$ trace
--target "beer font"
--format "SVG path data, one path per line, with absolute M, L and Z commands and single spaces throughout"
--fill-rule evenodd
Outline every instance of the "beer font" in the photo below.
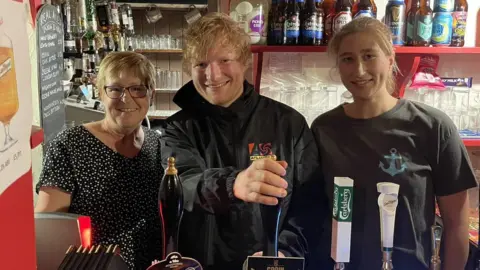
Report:
M 441 270 L 441 266 L 440 249 L 443 230 L 441 226 L 435 225 L 431 226 L 432 255 L 430 263 L 430 267 L 429 270 Z
M 278 240 L 280 221 L 280 217 L 282 213 L 282 199 L 278 197 L 278 204 L 275 206 L 264 205 L 260 205 L 261 211 L 263 231 L 264 231 L 264 241 L 263 256 L 278 257 Z M 272 155 L 267 158 L 269 158 L 275 161 L 278 159 L 275 155 Z
M 398 203 L 398 194 L 400 186 L 397 184 L 386 182 L 377 183 L 377 190 L 380 194 L 378 198 L 378 203 L 380 215 L 381 234 L 382 252 L 382 270 L 393 270 L 393 265 L 392 258 L 394 237 L 395 221 L 396 210 Z
M 336 263 L 334 269 L 339 270 L 345 269 L 347 263 L 350 262 L 351 236 L 352 225 L 353 193 L 354 180 L 347 177 L 334 177 L 333 203 L 332 216 L 332 222 L 331 257 Z
M 177 170 L 175 166 L 175 157 L 168 157 L 168 164 L 163 178 L 161 182 L 159 194 L 159 200 L 160 214 L 162 226 L 163 240 L 164 241 L 162 259 L 166 258 L 168 254 L 178 251 L 178 239 L 179 229 L 183 213 L 183 187 L 177 174 Z

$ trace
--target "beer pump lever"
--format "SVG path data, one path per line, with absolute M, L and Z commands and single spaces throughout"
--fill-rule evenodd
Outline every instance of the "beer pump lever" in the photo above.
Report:
M 159 207 L 162 230 L 162 260 L 160 261 L 155 260 L 147 270 L 191 269 L 200 270 L 203 269 L 199 262 L 192 258 L 181 256 L 178 250 L 179 231 L 184 209 L 183 200 L 183 188 L 175 165 L 176 159 L 173 157 L 169 157 L 166 170 L 160 185 L 159 196 Z
M 261 210 L 262 223 L 264 234 L 263 252 L 263 256 L 278 257 L 278 239 L 279 233 L 280 219 L 282 211 L 282 199 L 278 197 L 278 203 L 276 206 L 262 205 L 260 206 Z M 268 157 L 275 161 L 277 159 L 275 155 Z
M 177 170 L 175 166 L 175 157 L 169 157 L 167 167 L 165 170 L 165 174 L 160 184 L 159 201 L 160 215 L 162 226 L 163 246 L 162 259 L 165 259 L 167 255 L 173 252 L 178 252 L 178 242 L 179 230 L 183 214 L 183 190 L 181 182 L 177 174 Z

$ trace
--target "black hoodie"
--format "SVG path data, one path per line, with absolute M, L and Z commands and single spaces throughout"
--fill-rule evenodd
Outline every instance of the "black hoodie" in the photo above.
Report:
M 288 256 L 299 256 L 308 258 L 308 249 L 313 250 L 318 244 L 324 219 L 328 215 L 325 211 L 326 203 L 322 174 L 320 173 L 319 158 L 313 137 L 304 117 L 293 109 L 281 103 L 260 95 L 254 91 L 254 87 L 245 81 L 243 95 L 227 108 L 210 104 L 196 91 L 193 82 L 189 82 L 178 91 L 173 100 L 182 110 L 167 119 L 163 132 L 162 147 L 162 158 L 164 167 L 169 156 L 176 156 L 176 164 L 183 186 L 185 211 L 180 231 L 179 247 L 181 255 L 196 258 L 206 270 L 221 269 L 240 269 L 246 257 L 262 249 L 263 233 L 259 204 L 243 202 L 235 198 L 232 191 L 234 182 L 239 172 L 247 168 L 255 158 L 275 153 L 277 160 L 284 160 L 288 163 L 287 174 L 284 178 L 288 183 L 288 194 L 282 203 L 283 208 L 280 226 L 279 249 Z

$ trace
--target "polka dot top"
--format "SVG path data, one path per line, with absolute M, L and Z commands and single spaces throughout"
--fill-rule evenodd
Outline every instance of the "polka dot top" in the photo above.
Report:
M 43 169 L 36 189 L 38 193 L 40 187 L 56 187 L 72 194 L 69 212 L 89 216 L 92 222 L 92 243 L 101 245 L 120 244 L 122 256 L 131 269 L 139 269 L 144 270 L 150 265 L 152 261 L 161 257 L 161 229 L 158 202 L 158 193 L 163 171 L 161 164 L 160 141 L 160 135 L 155 132 L 144 128 L 144 142 L 138 155 L 133 158 L 128 158 L 112 150 L 99 140 L 83 126 L 76 126 L 62 132 L 53 140 L 49 146 L 44 159 Z

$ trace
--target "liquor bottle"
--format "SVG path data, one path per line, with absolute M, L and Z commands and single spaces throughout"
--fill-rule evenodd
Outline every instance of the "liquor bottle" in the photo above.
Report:
M 76 52 L 75 41 L 73 33 L 72 21 L 74 23 L 76 19 L 76 13 L 75 3 L 69 0 L 67 0 L 61 4 L 62 15 L 63 19 L 64 33 L 64 52 L 70 53 L 74 53 Z
M 122 36 L 120 32 L 120 22 L 119 17 L 118 8 L 117 4 L 115 0 L 109 0 L 108 5 L 110 12 L 109 12 L 111 16 L 110 20 L 111 24 L 109 30 L 111 36 L 113 40 L 113 51 L 123 51 L 124 49 L 122 45 L 123 44 L 122 40 Z
M 420 0 L 413 0 L 412 4 L 411 2 L 411 7 L 407 14 L 406 19 L 407 23 L 406 36 L 405 40 L 407 46 L 413 46 L 414 44 L 414 33 L 415 17 L 417 12 L 420 7 Z
M 95 8 L 98 19 L 98 26 L 100 31 L 104 33 L 108 32 L 109 29 L 111 25 L 111 18 L 110 9 L 109 9 L 107 0 L 101 0 L 95 2 Z
M 83 44 L 82 40 L 85 35 L 87 31 L 87 21 L 86 8 L 86 4 L 85 0 L 78 0 L 77 5 L 77 23 L 76 21 L 77 26 L 75 31 L 74 31 L 77 53 L 81 53 L 83 50 Z
M 97 35 L 97 25 L 95 7 L 94 0 L 85 0 L 86 10 L 87 29 L 86 32 L 85 37 L 87 40 L 88 46 L 90 46 L 94 44 L 96 35 Z
M 304 9 L 300 12 L 301 24 L 301 45 L 316 45 L 316 32 L 318 29 L 318 17 L 317 10 L 315 6 L 314 0 L 307 0 Z
M 270 45 L 274 45 L 274 37 L 275 33 L 274 32 L 275 22 L 277 14 L 277 0 L 272 0 L 269 10 L 268 15 L 267 40 L 267 44 Z
M 317 13 L 317 21 L 316 38 L 315 45 L 319 46 L 323 44 L 324 34 L 325 29 L 324 24 L 324 20 L 325 16 L 324 13 L 322 0 L 315 0 L 315 4 Z
M 284 44 L 284 29 L 286 10 L 286 0 L 278 0 L 276 12 L 275 10 L 275 17 L 273 29 L 273 40 L 272 40 L 274 45 L 280 45 Z
M 178 251 L 178 242 L 179 230 L 183 214 L 183 191 L 182 184 L 178 176 L 178 172 L 175 166 L 176 161 L 174 157 L 168 157 L 168 164 L 161 182 L 159 194 L 159 201 L 160 215 L 163 228 L 163 239 L 166 244 L 163 249 L 162 259 L 165 259 L 167 255 L 174 251 Z
M 455 0 L 454 9 L 452 14 L 453 18 L 453 31 L 451 45 L 453 47 L 463 47 L 465 42 L 465 33 L 467 24 L 468 4 L 466 0 Z
M 325 21 L 324 26 L 324 35 L 323 42 L 326 46 L 333 35 L 333 20 L 335 16 L 335 12 L 336 0 L 324 0 L 323 5 L 322 3 L 324 13 L 324 17 Z
M 433 12 L 430 6 L 430 0 L 420 0 L 420 8 L 416 11 L 414 30 L 414 46 L 423 46 L 427 47 L 430 45 L 431 41 L 433 25 Z
M 294 1 L 289 1 L 285 10 L 284 36 L 284 44 L 289 45 L 296 45 L 299 43 L 300 35 L 300 18 L 298 2 L 299 0 Z
M 373 1 L 374 0 L 360 0 L 360 1 L 356 3 L 353 7 L 353 18 L 368 17 L 376 18 L 376 6 Z
M 402 46 L 406 43 L 404 42 L 405 36 L 405 24 L 406 20 L 405 3 L 403 0 L 389 0 L 386 7 L 385 19 L 385 23 L 391 31 L 393 44 L 398 46 Z
M 134 29 L 133 19 L 133 15 L 131 7 L 129 4 L 123 4 L 120 8 L 121 14 L 121 18 L 122 32 L 124 32 L 128 36 L 132 36 L 135 34 Z
M 335 9 L 335 16 L 333 19 L 333 33 L 336 33 L 340 31 L 342 27 L 352 21 L 352 5 L 350 1 L 351 0 L 339 0 L 336 2 Z

